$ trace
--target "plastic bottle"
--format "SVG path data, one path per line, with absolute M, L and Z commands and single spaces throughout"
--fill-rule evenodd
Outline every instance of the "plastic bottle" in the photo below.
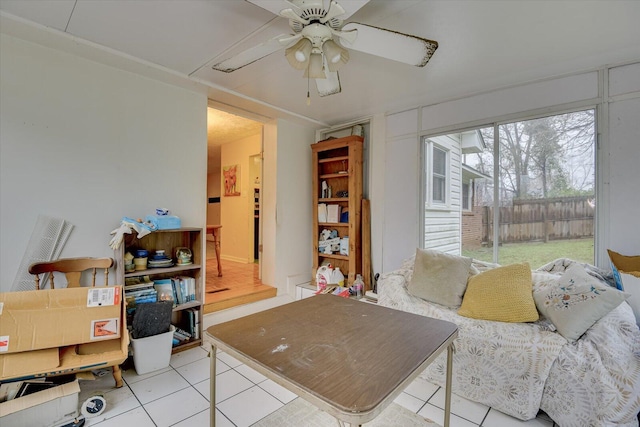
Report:
M 354 294 L 357 300 L 363 297 L 364 282 L 362 276 L 363 275 L 357 274 L 352 287 L 354 288 Z
M 338 285 L 339 286 L 344 286 L 344 276 L 339 267 L 336 267 L 333 273 L 333 278 L 332 282 Z

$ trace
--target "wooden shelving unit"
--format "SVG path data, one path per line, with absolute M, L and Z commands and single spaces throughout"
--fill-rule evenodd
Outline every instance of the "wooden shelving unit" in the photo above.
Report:
M 314 280 L 318 268 L 325 263 L 330 263 L 335 267 L 339 267 L 345 277 L 345 286 L 350 286 L 354 281 L 357 274 L 362 274 L 362 259 L 361 210 L 363 194 L 363 138 L 358 135 L 319 142 L 311 145 L 313 170 L 313 240 L 314 244 L 313 253 L 313 267 L 312 276 Z M 327 254 L 319 252 L 319 236 L 323 229 L 336 230 L 340 238 L 349 237 L 349 250 L 348 255 L 341 255 L 337 253 Z M 318 206 L 321 202 L 327 205 L 339 205 L 342 212 L 348 211 L 348 222 L 318 222 Z M 324 180 L 331 189 L 331 197 L 322 197 L 322 184 Z M 337 196 L 343 192 L 347 192 L 346 196 Z
M 117 283 L 125 284 L 125 279 L 149 276 L 151 280 L 172 278 L 178 276 L 189 276 L 195 278 L 196 300 L 181 304 L 173 308 L 172 324 L 184 330 L 188 330 L 186 309 L 197 308 L 198 326 L 198 337 L 173 348 L 173 354 L 202 344 L 202 333 L 204 290 L 202 270 L 203 266 L 202 246 L 203 230 L 198 228 L 182 228 L 169 230 L 158 230 L 138 239 L 135 233 L 125 235 L 124 241 L 115 252 L 116 270 Z M 175 265 L 171 267 L 155 268 L 125 273 L 124 268 L 124 255 L 127 251 L 133 254 L 136 249 L 145 249 L 149 251 L 150 256 L 157 250 L 164 250 L 167 255 L 172 257 L 176 262 L 175 250 L 181 247 L 188 247 L 192 253 L 192 265 Z

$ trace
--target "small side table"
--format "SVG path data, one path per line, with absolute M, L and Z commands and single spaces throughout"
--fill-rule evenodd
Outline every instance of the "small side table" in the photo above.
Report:
M 214 246 L 216 257 L 218 268 L 218 277 L 222 277 L 222 272 L 220 256 L 220 229 L 223 227 L 220 225 L 207 225 L 207 233 L 212 235 L 214 240 Z

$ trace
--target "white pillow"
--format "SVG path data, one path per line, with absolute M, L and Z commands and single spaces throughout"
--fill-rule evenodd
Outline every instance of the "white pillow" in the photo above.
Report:
M 623 302 L 629 295 L 603 283 L 587 273 L 583 266 L 578 263 L 573 263 L 558 280 L 556 284 L 542 288 L 539 292 L 534 292 L 534 300 L 539 311 L 554 324 L 560 334 L 570 341 L 576 340 L 581 336 L 594 324 L 600 319 Z
M 636 319 L 636 323 L 640 326 L 640 272 L 634 272 L 631 274 L 623 272 L 619 272 L 621 281 L 623 286 L 623 290 L 631 296 L 627 300 L 627 301 L 633 310 Z

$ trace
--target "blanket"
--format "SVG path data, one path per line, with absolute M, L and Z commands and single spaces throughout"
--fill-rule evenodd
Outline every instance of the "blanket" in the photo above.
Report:
M 553 324 L 544 318 L 532 323 L 508 323 L 471 319 L 457 315 L 457 310 L 431 303 L 411 295 L 406 290 L 412 274 L 413 262 L 410 258 L 397 270 L 383 275 L 378 286 L 379 305 L 454 322 L 459 326 L 459 336 L 455 342 L 453 392 L 468 399 L 481 403 L 523 420 L 533 419 L 541 408 L 561 426 L 603 426 L 608 425 L 637 426 L 636 414 L 640 407 L 640 332 L 637 327 L 630 307 L 625 302 L 600 320 L 578 342 L 570 343 L 555 331 Z M 534 289 L 556 279 L 573 262 L 566 260 L 542 267 L 533 274 Z M 424 379 L 441 386 L 445 385 L 446 356 L 442 355 L 421 374 Z M 472 270 L 483 271 L 496 265 L 474 262 Z M 593 267 L 589 274 L 607 275 Z

